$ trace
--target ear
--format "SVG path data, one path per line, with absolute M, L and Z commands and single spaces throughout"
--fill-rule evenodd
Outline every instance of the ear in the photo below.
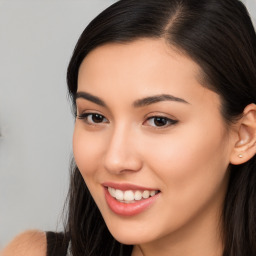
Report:
M 244 110 L 243 115 L 237 124 L 238 126 L 236 130 L 237 135 L 233 150 L 232 151 L 230 158 L 230 163 L 236 165 L 242 164 L 246 162 L 252 158 L 256 153 L 256 105 L 254 104 L 248 104 Z

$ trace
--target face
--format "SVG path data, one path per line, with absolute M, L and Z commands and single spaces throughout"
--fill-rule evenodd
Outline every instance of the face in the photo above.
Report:
M 78 78 L 77 102 L 77 113 L 73 141 L 74 156 L 78 167 L 112 235 L 121 242 L 127 244 L 143 244 L 185 236 L 200 226 L 207 227 L 216 226 L 227 185 L 227 170 L 231 150 L 230 134 L 220 113 L 220 99 L 218 95 L 202 86 L 200 82 L 200 67 L 188 57 L 171 48 L 163 40 L 144 39 L 125 44 L 110 44 L 98 47 L 86 57 L 80 67 Z

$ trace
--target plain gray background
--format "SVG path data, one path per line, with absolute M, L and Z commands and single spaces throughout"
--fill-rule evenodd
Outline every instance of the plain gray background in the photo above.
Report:
M 2 135 L 0 142 L 0 249 L 18 233 L 26 229 L 35 228 L 45 230 L 55 230 L 59 220 L 67 191 L 69 164 L 72 148 L 72 137 L 73 121 L 67 96 L 66 83 L 65 79 L 67 66 L 76 41 L 88 22 L 107 6 L 114 2 L 110 0 L 56 1 L 39 1 L 35 0 L 27 1 L 17 1 L 8 0 L 0 2 L 0 130 Z
M 69 161 L 72 153 L 72 137 L 73 121 L 67 96 L 65 76 L 67 65 L 77 39 L 90 20 L 106 7 L 116 1 L 112 0 L 52 0 L 45 1 L 41 0 L 21 1 L 6 0 L 0 2 L 0 149 L 0 249 L 18 233 L 27 229 L 56 230 L 57 227 L 61 228 L 60 218 L 68 186 Z M 255 21 L 256 17 L 256 0 L 245 1 Z

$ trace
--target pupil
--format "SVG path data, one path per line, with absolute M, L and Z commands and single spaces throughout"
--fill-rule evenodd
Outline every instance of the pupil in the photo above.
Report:
M 92 116 L 92 118 L 93 122 L 98 123 L 102 122 L 103 120 L 103 116 L 96 114 Z
M 161 117 L 156 117 L 158 118 L 155 118 L 154 122 L 156 126 L 163 126 L 167 124 L 167 120 L 166 119 Z

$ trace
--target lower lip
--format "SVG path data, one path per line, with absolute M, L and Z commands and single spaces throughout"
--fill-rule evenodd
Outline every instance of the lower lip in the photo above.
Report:
M 107 188 L 106 187 L 104 188 L 106 201 L 110 209 L 115 213 L 122 216 L 131 216 L 136 215 L 144 211 L 150 207 L 156 200 L 159 196 L 160 193 L 159 193 L 152 197 L 147 198 L 149 199 L 145 199 L 132 203 L 123 203 L 118 201 L 110 195 Z

